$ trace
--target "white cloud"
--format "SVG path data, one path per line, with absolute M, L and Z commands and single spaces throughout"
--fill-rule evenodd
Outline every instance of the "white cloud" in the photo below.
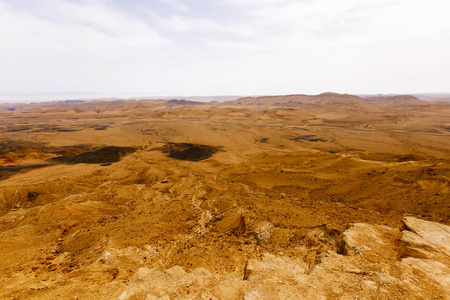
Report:
M 248 37 L 254 35 L 254 30 L 245 24 L 221 24 L 214 19 L 202 18 L 193 18 L 180 15 L 172 15 L 169 17 L 162 17 L 150 10 L 149 14 L 154 21 L 162 28 L 165 30 L 173 32 L 196 34 L 200 33 L 203 34 L 223 33 L 231 35 L 229 36 Z
M 234 6 L 250 8 L 255 8 L 273 6 L 285 5 L 286 4 L 296 2 L 296 0 L 221 0 L 218 2 L 222 5 Z
M 246 19 L 241 21 L 256 34 L 269 38 L 274 37 L 279 40 L 284 37 L 287 43 L 292 42 L 292 37 L 303 36 L 310 41 L 317 41 L 324 38 L 335 41 L 343 38 L 352 44 L 365 43 L 373 41 L 424 38 L 435 35 L 439 32 L 448 35 L 449 28 L 448 15 L 450 11 L 450 1 L 438 0 L 432 2 L 421 0 L 351 0 L 341 1 L 327 0 L 299 1 L 267 0 L 251 7 L 252 1 L 225 0 L 228 4 L 238 6 L 249 4 L 245 11 Z
M 116 56 L 123 50 L 127 48 L 149 48 L 162 46 L 165 42 L 156 31 L 150 28 L 146 23 L 112 7 L 105 1 L 84 1 L 76 4 L 67 1 L 43 0 L 37 2 L 40 9 L 46 13 L 42 16 L 28 12 L 16 12 L 0 1 L 0 28 L 4 28 L 0 32 L 0 39 L 5 42 L 0 44 L 0 50 L 25 52 L 29 55 L 38 55 L 47 51 L 78 55 L 111 55 Z
M 171 7 L 176 9 L 177 10 L 184 12 L 189 12 L 189 10 L 188 6 L 182 3 L 181 1 L 177 0 L 156 0 Z
M 339 0 L 223 0 L 205 3 L 174 0 L 157 0 L 167 5 L 160 12 L 161 6 L 149 0 L 137 13 L 132 6 L 123 11 L 109 0 L 34 0 L 34 10 L 13 8 L 6 0 L 0 0 L 0 92 L 33 91 L 148 91 L 154 94 L 259 94 L 282 93 L 316 93 L 330 90 L 353 93 L 376 92 L 440 91 L 450 90 L 448 79 L 450 75 L 450 24 L 447 17 L 450 10 L 450 0 Z
M 96 0 L 76 2 L 49 0 L 34 1 L 37 6 L 37 11 L 20 10 L 7 5 L 4 1 L 0 1 L 0 65 L 2 70 L 0 74 L 0 88 L 2 92 L 109 91 L 122 91 L 136 88 L 125 72 L 133 72 L 132 68 L 138 68 L 142 63 L 139 59 L 149 62 L 153 61 L 153 53 L 170 44 L 145 22 L 125 12 L 118 10 L 107 1 Z M 131 71 L 127 64 L 132 65 Z

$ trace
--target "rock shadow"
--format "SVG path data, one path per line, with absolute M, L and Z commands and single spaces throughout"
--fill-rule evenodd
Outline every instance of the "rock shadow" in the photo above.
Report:
M 65 155 L 49 159 L 50 161 L 55 163 L 78 164 L 82 163 L 91 164 L 108 164 L 112 163 L 117 162 L 123 157 L 128 155 L 136 151 L 136 149 L 129 147 L 120 147 L 110 146 L 102 148 L 92 151 L 90 151 L 75 155 Z
M 296 136 L 289 139 L 298 142 L 304 140 L 302 141 L 317 142 L 326 142 L 326 140 L 321 138 L 319 138 L 314 135 L 298 135 L 300 136 Z
M 14 165 L 0 166 L 0 181 L 8 178 L 23 171 L 31 170 L 40 168 L 48 166 L 50 164 L 38 164 L 34 165 Z
M 197 144 L 185 143 L 167 143 L 165 146 L 159 149 L 169 157 L 174 159 L 188 161 L 196 162 L 207 159 L 213 156 L 216 152 L 221 151 L 221 148 L 213 146 Z

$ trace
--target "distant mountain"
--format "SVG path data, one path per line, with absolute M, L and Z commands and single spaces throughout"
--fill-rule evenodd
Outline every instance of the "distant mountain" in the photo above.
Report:
M 193 101 L 181 99 L 180 100 L 176 99 L 173 99 L 168 101 L 163 105 L 170 106 L 189 106 L 202 105 L 206 104 L 203 102 Z
M 389 106 L 393 107 L 398 106 L 423 105 L 427 105 L 427 102 L 419 99 L 417 97 L 410 95 L 397 95 L 395 96 L 372 97 L 365 98 L 361 98 L 361 99 L 364 103 L 373 105 L 382 106 Z
M 437 100 L 450 100 L 450 93 L 423 93 L 419 94 L 415 94 L 413 95 L 422 100 L 432 101 Z
M 364 105 L 377 106 L 385 106 L 389 107 L 419 105 L 425 105 L 428 103 L 421 100 L 416 97 L 409 95 L 383 96 L 369 97 L 360 97 L 355 95 L 332 93 L 328 92 L 317 95 L 304 95 L 304 94 L 280 96 L 274 96 L 252 97 L 241 98 L 231 102 L 232 104 L 243 105 L 255 105 L 278 106 L 294 107 L 303 106 L 336 106 L 334 107 L 344 106 L 348 107 L 355 106 L 355 107 Z

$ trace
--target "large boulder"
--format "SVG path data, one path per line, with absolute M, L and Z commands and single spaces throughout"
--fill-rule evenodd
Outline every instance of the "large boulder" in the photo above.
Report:
M 401 254 L 404 257 L 412 256 L 410 257 L 433 259 L 441 261 L 450 261 L 450 226 L 434 222 L 422 220 L 412 217 L 405 217 L 402 221 L 406 228 L 403 232 L 401 240 L 404 244 L 404 248 Z
M 399 239 L 400 235 L 400 229 L 379 225 L 371 225 L 363 223 L 357 223 L 343 233 L 338 240 L 338 253 L 344 255 L 350 256 L 363 255 L 367 258 L 372 258 L 378 261 L 380 258 L 391 259 L 395 259 L 397 255 L 396 249 L 392 247 L 395 240 Z

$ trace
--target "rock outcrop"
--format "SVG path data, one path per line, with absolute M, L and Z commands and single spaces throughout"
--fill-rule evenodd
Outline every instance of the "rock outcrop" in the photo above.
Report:
M 264 299 L 450 299 L 450 273 L 448 251 L 450 244 L 449 226 L 408 217 L 403 219 L 405 230 L 376 225 L 355 224 L 341 235 L 338 240 L 338 253 L 331 251 L 320 254 L 319 263 L 310 270 L 306 261 L 281 254 L 277 255 L 265 253 L 258 259 L 249 259 L 243 275 L 232 273 L 217 277 L 202 267 L 188 273 L 178 266 L 162 271 L 142 267 L 133 276 L 119 298 L 120 300 L 135 299 L 241 299 L 249 300 Z
M 450 226 L 445 225 L 434 222 L 429 222 L 411 217 L 407 217 L 403 219 L 404 226 L 409 230 L 404 230 L 401 240 L 405 245 L 405 247 L 403 255 L 421 258 L 433 259 L 441 261 L 448 262 L 450 258 Z

